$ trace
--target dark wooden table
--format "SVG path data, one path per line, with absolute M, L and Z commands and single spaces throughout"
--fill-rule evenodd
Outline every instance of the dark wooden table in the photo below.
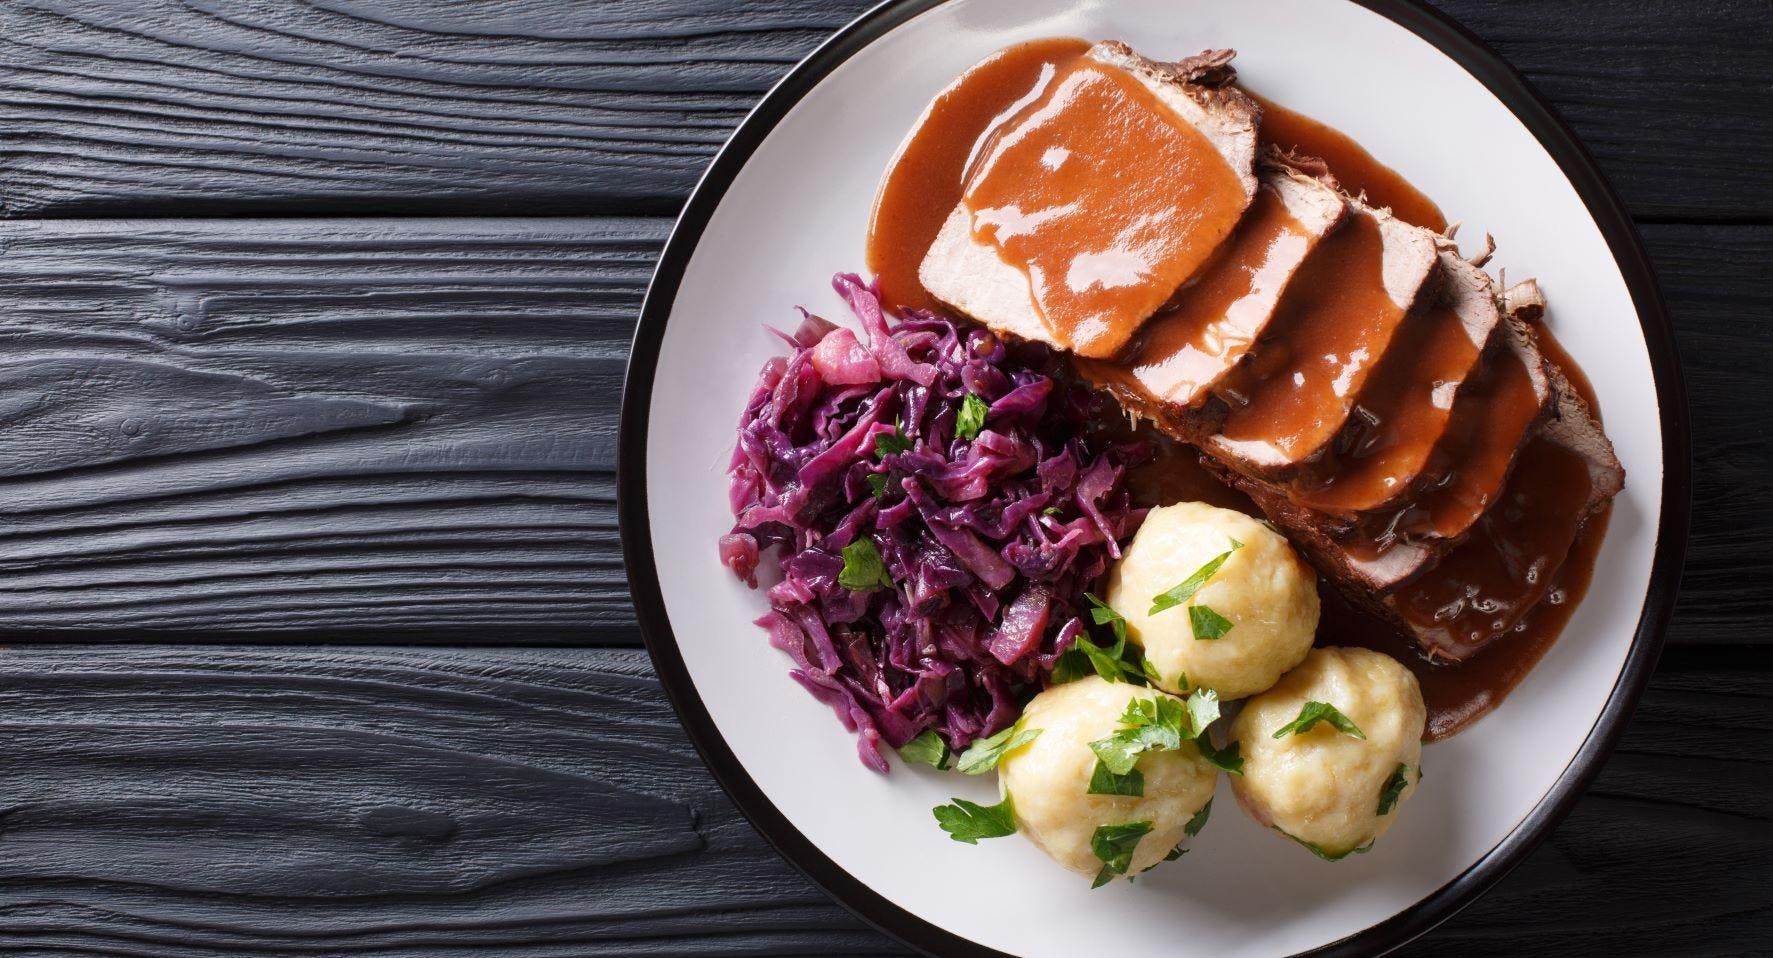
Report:
M 763 89 L 867 0 L 136 0 L 0 0 L 0 715 L 0 953 L 75 956 L 626 956 L 903 955 L 904 949 L 850 917 L 784 863 L 741 821 L 697 761 L 639 651 L 617 544 L 613 476 L 616 414 L 628 338 L 656 251 L 697 172 Z M 1773 125 L 1766 0 L 1445 1 L 1442 5 L 1518 65 L 1578 129 L 1639 219 L 1678 323 L 1694 418 L 1695 521 L 1684 592 L 1663 664 L 1625 739 L 1591 792 L 1527 865 L 1408 954 L 1761 955 L 1773 953 L 1773 569 L 1768 421 L 1773 418 Z

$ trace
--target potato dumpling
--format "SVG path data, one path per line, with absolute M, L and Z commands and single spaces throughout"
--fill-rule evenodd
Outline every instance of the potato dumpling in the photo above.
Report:
M 1265 690 L 1302 659 L 1311 646 L 1320 614 L 1315 574 L 1296 555 L 1284 537 L 1261 522 L 1242 513 L 1198 502 L 1185 502 L 1152 510 L 1110 574 L 1105 601 L 1127 621 L 1129 638 L 1141 646 L 1162 687 L 1174 693 L 1209 687 L 1227 701 Z M 1180 584 L 1229 549 L 1231 553 L 1187 602 L 1150 615 L 1155 598 Z M 1192 617 L 1220 616 L 1229 626 L 1219 638 L 1197 638 Z
M 1333 859 L 1366 849 L 1392 825 L 1420 779 L 1420 755 L 1427 712 L 1416 677 L 1388 655 L 1360 648 L 1317 648 L 1272 688 L 1248 700 L 1232 725 L 1232 736 L 1242 745 L 1243 775 L 1232 780 L 1240 804 L 1260 823 L 1278 829 L 1323 857 Z M 1334 706 L 1365 738 L 1338 728 L 1335 715 L 1318 721 L 1307 730 L 1274 735 L 1299 720 L 1310 702 Z M 1305 716 L 1325 710 L 1314 706 Z
M 1092 837 L 1099 826 L 1149 821 L 1153 827 L 1136 844 L 1126 874 L 1134 875 L 1161 862 L 1183 839 L 1188 822 L 1213 798 L 1217 770 L 1202 757 L 1192 741 L 1185 741 L 1179 750 L 1144 752 L 1136 762 L 1144 780 L 1143 797 L 1088 794 L 1097 758 L 1088 743 L 1113 735 L 1133 698 L 1165 695 L 1155 690 L 1091 676 L 1045 690 L 1028 703 L 1021 720 L 1024 728 L 1042 730 L 1032 743 L 1005 756 L 999 767 L 1001 786 L 1012 802 L 1018 829 L 1064 868 L 1094 876 L 1104 864 L 1092 849 Z

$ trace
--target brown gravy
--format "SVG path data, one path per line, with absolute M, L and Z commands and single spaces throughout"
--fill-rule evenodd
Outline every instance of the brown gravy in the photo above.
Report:
M 1273 188 L 1260 188 L 1249 211 L 1220 251 L 1193 282 L 1175 307 L 1159 312 L 1145 326 L 1140 343 L 1125 362 L 1082 361 L 1077 365 L 1087 377 L 1127 397 L 1148 395 L 1181 407 L 1193 407 L 1220 378 L 1240 361 L 1268 321 L 1280 287 L 1289 278 L 1313 241 Z
M 1342 427 L 1376 356 L 1381 356 L 1407 314 L 1407 304 L 1397 304 L 1384 283 L 1384 244 L 1378 221 L 1371 214 L 1355 211 L 1338 230 L 1321 242 L 1290 282 L 1268 331 L 1273 335 L 1232 377 L 1223 392 L 1236 398 L 1221 430 L 1223 437 L 1233 443 L 1259 443 L 1277 450 L 1287 461 L 1297 461 L 1323 447 Z
M 1238 222 L 1248 203 L 1242 181 L 1206 136 L 1179 118 L 1147 86 L 1125 70 L 1080 56 L 1064 62 L 1036 98 L 995 128 L 968 177 L 963 196 L 976 239 L 994 246 L 1001 258 L 1027 275 L 1036 307 L 1058 342 L 1081 356 L 1107 357 L 1119 351 L 1144 321 L 1205 263 Z
M 1442 233 L 1448 225 L 1439 207 L 1429 198 L 1396 172 L 1378 161 L 1357 142 L 1334 128 L 1275 103 L 1243 87 L 1264 109 L 1258 138 L 1262 143 L 1325 161 L 1345 192 L 1352 196 L 1366 195 L 1369 205 L 1390 208 L 1394 215 L 1405 222 Z
M 1328 461 L 1321 480 L 1316 474 L 1295 482 L 1293 489 L 1297 501 L 1327 512 L 1360 512 L 1382 507 L 1427 469 L 1432 452 L 1446 435 L 1457 389 L 1478 365 L 1481 343 L 1474 342 L 1457 310 L 1444 301 L 1436 303 L 1418 320 L 1406 325 L 1389 358 L 1376 373 L 1351 423 L 1352 430 L 1338 440 L 1350 446 Z
M 956 79 L 934 99 L 893 160 L 877 194 L 867 239 L 866 262 L 880 285 L 883 300 L 891 307 L 940 309 L 918 281 L 918 268 L 944 222 L 961 198 L 964 176 L 979 142 L 1000 117 L 1045 83 L 1062 63 L 1076 58 L 1090 47 L 1088 41 L 1075 38 L 1052 38 L 1025 42 L 997 52 Z

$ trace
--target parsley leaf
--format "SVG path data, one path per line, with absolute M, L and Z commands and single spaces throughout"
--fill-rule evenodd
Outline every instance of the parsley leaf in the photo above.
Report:
M 1168 695 L 1135 698 L 1129 702 L 1121 718 L 1121 727 L 1112 735 L 1088 744 L 1101 763 L 1113 774 L 1125 775 L 1132 770 L 1140 753 L 1148 751 L 1166 751 L 1178 749 L 1189 736 L 1183 703 Z
M 987 738 L 976 740 L 960 755 L 956 765 L 957 770 L 968 775 L 982 774 L 996 768 L 1001 759 L 1009 752 L 1027 745 L 1041 734 L 1042 729 L 1023 729 L 1021 722 L 1017 723 Z
M 1090 593 L 1085 593 L 1085 597 L 1091 607 L 1090 612 L 1092 620 L 1097 625 L 1108 624 L 1118 643 L 1126 639 L 1126 621 L 1122 616 L 1100 598 Z
M 1142 655 L 1140 658 L 1140 667 L 1142 672 L 1148 681 L 1154 686 L 1162 684 L 1162 678 L 1160 673 L 1147 657 Z
M 884 458 L 888 455 L 910 451 L 913 446 L 912 442 L 904 435 L 902 422 L 896 424 L 892 433 L 877 433 L 875 437 L 875 454 L 877 458 Z
M 1189 607 L 1190 622 L 1193 638 L 1197 640 L 1215 640 L 1221 638 L 1231 630 L 1234 624 L 1230 620 L 1209 607 L 1200 605 L 1193 605 Z
M 1204 827 L 1208 820 L 1212 809 L 1212 800 L 1210 797 L 1208 802 L 1185 824 L 1184 835 L 1190 838 L 1197 836 Z
M 1181 844 L 1179 844 L 1168 853 L 1167 853 L 1163 860 L 1165 862 L 1175 861 L 1184 855 L 1188 849 Z
M 1127 872 L 1134 852 L 1140 840 L 1154 829 L 1153 821 L 1138 821 L 1119 824 L 1101 825 L 1092 833 L 1091 846 L 1093 852 L 1103 865 L 1092 884 L 1092 888 L 1100 887 L 1114 878 Z
M 1341 732 L 1362 740 L 1366 739 L 1364 732 L 1351 720 L 1332 704 L 1310 700 L 1301 709 L 1298 717 L 1275 732 L 1272 737 L 1276 739 L 1282 738 L 1289 734 L 1302 734 L 1309 731 L 1321 721 L 1327 722 Z
M 1208 727 L 1220 717 L 1219 698 L 1217 692 L 1211 689 L 1200 689 L 1189 696 L 1186 702 L 1191 722 L 1192 736 L 1197 738 L 1206 734 Z
M 884 565 L 875 544 L 869 539 L 864 537 L 857 539 L 842 550 L 843 567 L 838 576 L 838 583 L 845 588 L 857 591 L 867 591 L 879 586 L 892 586 Z
M 1116 774 L 1099 760 L 1094 765 L 1086 794 L 1138 797 L 1144 797 L 1144 780 L 1143 773 L 1135 767 L 1124 774 Z
M 1355 854 L 1363 854 L 1371 850 L 1374 845 L 1374 840 L 1370 840 L 1363 844 L 1338 853 L 1330 853 L 1320 846 L 1316 844 L 1294 836 L 1276 827 L 1276 831 L 1289 838 L 1310 851 L 1319 858 L 1325 861 L 1336 862 Z
M 1195 740 L 1195 744 L 1202 755 L 1209 763 L 1233 775 L 1242 775 L 1244 760 L 1241 755 L 1241 743 L 1233 742 L 1222 750 L 1214 747 L 1209 737 L 1204 734 Z
M 1383 816 L 1389 814 L 1395 807 L 1408 783 L 1409 766 L 1399 763 L 1381 790 L 1376 815 Z
M 963 399 L 960 409 L 957 414 L 955 430 L 957 438 L 970 440 L 975 438 L 983 428 L 990 406 L 978 396 L 970 392 Z
M 1232 548 L 1208 561 L 1182 582 L 1163 593 L 1153 597 L 1152 605 L 1147 614 L 1154 615 L 1187 602 L 1218 570 L 1235 550 L 1241 548 L 1243 544 L 1235 539 L 1231 539 Z
M 946 770 L 951 751 L 934 729 L 926 729 L 897 750 L 901 757 L 909 763 L 923 764 L 941 770 Z
M 1093 673 L 1093 665 L 1086 655 L 1074 642 L 1074 646 L 1058 657 L 1050 674 L 1050 682 L 1055 685 L 1067 683 L 1084 677 Z M 1075 642 L 1086 642 L 1086 638 L 1080 636 Z
M 935 806 L 932 811 L 941 828 L 955 841 L 971 845 L 981 839 L 1003 837 L 1013 834 L 1016 829 L 1012 801 L 1007 794 L 1003 801 L 994 806 L 982 806 L 974 802 L 957 798 L 951 804 Z
M 886 474 L 878 473 L 869 473 L 864 476 L 864 480 L 870 489 L 874 498 L 881 498 L 885 496 L 887 490 L 889 478 Z

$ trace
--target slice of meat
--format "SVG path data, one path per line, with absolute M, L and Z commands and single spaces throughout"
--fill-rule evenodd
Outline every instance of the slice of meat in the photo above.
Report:
M 1551 374 L 1559 409 L 1524 449 L 1501 500 L 1479 522 L 1476 532 L 1437 564 L 1435 573 L 1368 604 L 1411 637 L 1431 659 L 1462 661 L 1512 630 L 1546 595 L 1585 525 L 1605 509 L 1623 487 L 1624 470 L 1592 412 L 1554 365 Z
M 1430 473 L 1438 451 L 1443 459 L 1456 412 L 1475 413 L 1470 401 L 1487 357 L 1503 338 L 1501 300 L 1487 272 L 1460 257 L 1456 248 L 1443 248 L 1440 254 L 1441 283 L 1435 299 L 1421 318 L 1409 323 L 1375 373 L 1342 432 L 1333 443 L 1330 454 L 1308 464 L 1284 491 L 1292 500 L 1319 511 L 1348 516 L 1394 508 L 1407 501 Z
M 1227 83 L 1229 54 L 1164 65 L 1138 56 L 1123 44 L 1107 41 L 1060 70 L 1038 97 L 997 126 L 969 172 L 964 198 L 948 216 L 919 269 L 919 280 L 931 295 L 998 332 L 1103 359 L 1122 350 L 1141 325 L 1207 262 L 1254 199 L 1257 105 Z
M 1215 394 L 1225 407 L 1217 432 L 1202 440 L 1204 450 L 1244 474 L 1271 480 L 1286 479 L 1302 465 L 1325 453 L 1334 437 L 1341 432 L 1372 373 L 1405 326 L 1437 265 L 1437 235 L 1393 218 L 1389 212 L 1353 201 L 1347 221 L 1312 252 L 1282 298 L 1280 309 L 1257 348 Z
M 1352 518 L 1322 512 L 1293 500 L 1282 486 L 1258 480 L 1222 464 L 1215 471 L 1251 498 L 1291 539 L 1322 573 L 1354 601 L 1362 594 L 1377 596 L 1396 589 L 1420 576 L 1460 542 L 1500 496 L 1522 448 L 1556 406 L 1557 398 L 1527 325 L 1513 314 L 1502 323 L 1502 343 L 1464 398 L 1442 448 L 1445 453 L 1433 479 L 1419 483 L 1417 497 L 1395 508 Z
M 1273 317 L 1284 289 L 1313 249 L 1344 217 L 1348 206 L 1333 186 L 1272 159 L 1261 164 L 1258 195 L 1241 223 L 1196 280 L 1177 293 L 1172 303 L 1149 321 L 1124 361 L 1081 360 L 1075 363 L 1081 375 L 1114 394 L 1125 407 L 1151 419 L 1177 421 L 1205 402 L 1214 388 L 1241 362 Z

